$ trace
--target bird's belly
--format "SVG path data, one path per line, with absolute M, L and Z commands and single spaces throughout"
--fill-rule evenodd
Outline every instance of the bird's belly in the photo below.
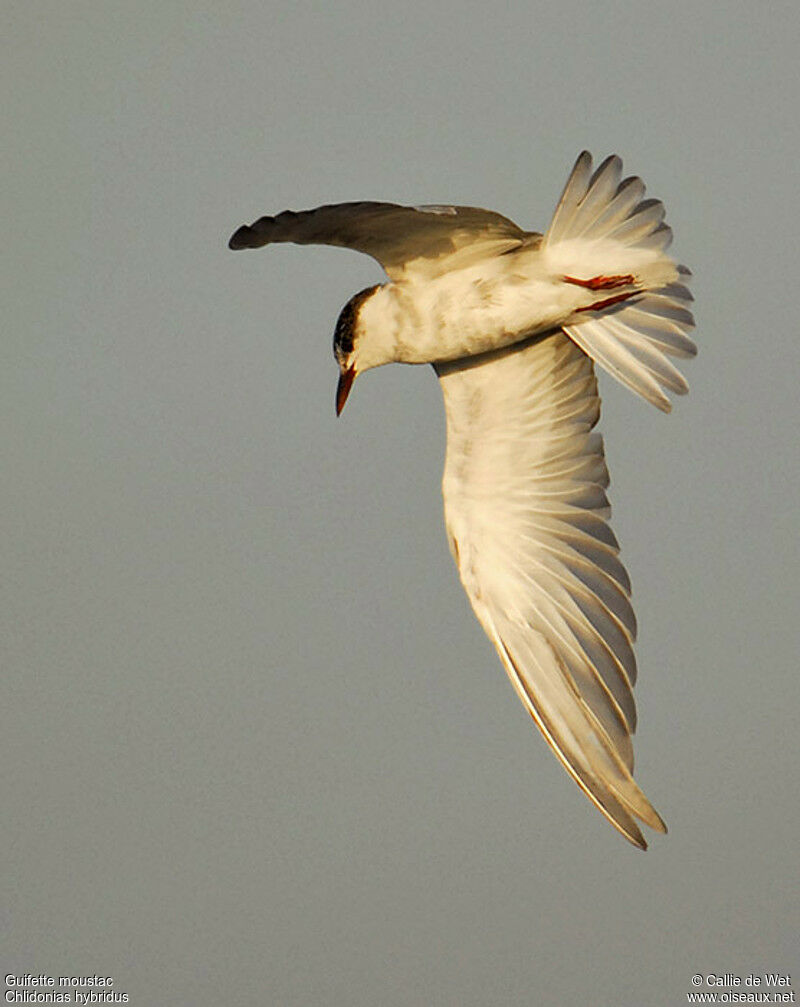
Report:
M 397 360 L 408 363 L 421 363 L 450 360 L 482 353 L 510 345 L 532 335 L 557 327 L 569 316 L 573 308 L 574 293 L 552 278 L 515 276 L 492 280 L 481 277 L 452 278 L 446 276 L 419 289 L 398 292 L 397 311 Z

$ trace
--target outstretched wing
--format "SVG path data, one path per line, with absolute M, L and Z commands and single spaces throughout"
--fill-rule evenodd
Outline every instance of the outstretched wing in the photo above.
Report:
M 379 202 L 352 202 L 324 206 L 311 210 L 298 212 L 287 210 L 275 216 L 264 216 L 252 224 L 240 227 L 229 240 L 230 249 L 258 248 L 274 242 L 291 242 L 299 244 L 320 244 L 344 247 L 365 253 L 376 259 L 392 279 L 397 279 L 407 268 L 416 268 L 432 275 L 444 269 L 453 268 L 452 256 L 457 252 L 477 260 L 492 252 L 499 253 L 540 237 L 523 231 L 510 220 L 499 214 L 478 208 L 451 206 L 429 206 L 411 207 Z M 447 266 L 440 265 L 446 258 Z
M 496 647 L 515 689 L 563 765 L 612 824 L 636 846 L 647 848 L 636 819 L 665 832 L 662 820 L 634 781 L 631 736 L 636 726 L 632 690 L 637 671 L 632 646 L 636 631 L 628 577 L 618 557 L 618 544 L 608 525 L 607 474 L 601 435 L 591 432 L 601 410 L 592 361 L 561 331 L 502 351 L 436 366 L 443 390 L 447 419 L 447 451 L 443 483 L 447 531 L 460 576 L 477 618 Z

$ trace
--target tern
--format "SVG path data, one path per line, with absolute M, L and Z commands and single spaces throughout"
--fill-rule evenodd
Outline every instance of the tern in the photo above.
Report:
M 664 833 L 667 826 L 633 778 L 633 749 L 636 622 L 630 600 L 630 582 L 609 524 L 608 476 L 601 435 L 594 431 L 600 410 L 594 362 L 661 411 L 671 410 L 667 392 L 685 394 L 689 385 L 670 359 L 695 356 L 687 269 L 664 254 L 672 238 L 660 200 L 647 199 L 639 177 L 623 178 L 621 158 L 611 155 L 594 170 L 589 152 L 577 158 L 546 233 L 526 231 L 501 214 L 477 208 L 445 205 L 405 206 L 380 202 L 351 202 L 264 217 L 235 231 L 228 246 L 235 250 L 282 242 L 341 246 L 369 254 L 383 267 L 389 281 L 358 292 L 344 307 L 335 326 L 334 355 L 339 367 L 335 412 L 340 415 L 357 374 L 386 363 L 433 364 L 442 388 L 446 413 L 447 441 L 443 481 L 445 523 L 450 548 L 473 611 L 494 646 L 519 697 L 565 769 L 614 827 L 637 848 L 648 848 L 638 822 Z

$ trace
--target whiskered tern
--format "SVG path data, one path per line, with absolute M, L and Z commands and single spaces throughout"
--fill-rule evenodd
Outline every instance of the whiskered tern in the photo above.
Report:
M 495 647 L 517 693 L 566 770 L 611 823 L 635 846 L 647 848 L 637 820 L 662 833 L 666 825 L 632 777 L 636 622 L 630 602 L 630 583 L 609 525 L 608 476 L 601 435 L 592 432 L 600 413 L 594 362 L 663 412 L 672 408 L 666 392 L 684 394 L 689 386 L 670 359 L 694 356 L 687 269 L 664 254 L 672 239 L 660 201 L 644 198 L 645 186 L 636 176 L 623 179 L 621 159 L 609 156 L 595 171 L 588 152 L 578 157 L 546 233 L 525 231 L 501 214 L 477 208 L 439 205 L 411 207 L 379 202 L 352 202 L 265 217 L 234 232 L 230 249 L 256 248 L 275 242 L 335 245 L 364 252 L 380 262 L 389 280 L 355 294 L 341 312 L 334 333 L 334 353 L 339 369 L 335 411 L 340 414 L 358 373 L 389 362 L 433 365 L 441 383 L 446 411 L 447 443 L 443 488 L 446 529 L 451 551 L 475 615 Z

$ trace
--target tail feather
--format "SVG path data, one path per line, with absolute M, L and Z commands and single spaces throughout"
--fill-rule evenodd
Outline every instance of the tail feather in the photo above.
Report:
M 649 368 L 638 360 L 618 339 L 614 326 L 609 324 L 606 319 L 597 319 L 575 326 L 568 326 L 563 329 L 584 352 L 607 370 L 610 374 L 637 394 L 664 412 L 671 412 L 671 402 L 662 390 L 658 381 Z
M 634 213 L 608 233 L 608 237 L 626 244 L 636 245 L 640 239 L 648 237 L 663 222 L 666 212 L 662 203 L 657 200 L 643 200 L 636 208 Z
M 631 280 L 619 286 L 620 297 L 600 298 L 597 309 L 586 305 L 563 330 L 591 357 L 637 394 L 667 413 L 671 407 L 666 391 L 682 395 L 689 389 L 686 381 L 668 357 L 693 357 L 698 350 L 688 334 L 695 324 L 687 305 L 693 300 L 686 284 L 691 273 L 664 254 L 673 234 L 664 221 L 665 209 L 659 200 L 644 199 L 645 187 L 638 177 L 620 179 L 623 164 L 617 156 L 608 157 L 592 174 L 592 158 L 584 151 L 577 160 L 543 240 L 542 248 L 553 274 L 575 278 L 614 277 Z
M 627 178 L 620 183 L 614 197 L 610 200 L 605 208 L 587 228 L 584 232 L 584 236 L 593 238 L 603 236 L 621 221 L 625 219 L 644 197 L 645 187 L 642 180 L 635 176 Z
M 643 340 L 640 335 L 621 323 L 617 323 L 615 335 L 632 356 L 636 358 L 654 377 L 662 386 L 677 394 L 682 395 L 688 392 L 688 384 L 685 378 L 681 373 L 653 343 Z
M 586 195 L 591 177 L 592 157 L 587 151 L 583 151 L 579 156 L 568 179 L 552 220 L 545 241 L 549 240 L 554 243 L 562 239 L 564 235 L 568 233 L 570 225 L 578 210 L 582 201 Z
M 587 190 L 570 225 L 570 233 L 575 234 L 582 234 L 593 225 L 598 216 L 613 198 L 618 189 L 621 178 L 622 163 L 619 157 L 613 155 L 605 160 L 596 171 L 592 177 Z
M 671 245 L 673 238 L 672 228 L 662 222 L 654 231 L 642 239 L 639 243 L 639 247 L 643 249 L 647 249 L 659 252 L 664 252 Z

